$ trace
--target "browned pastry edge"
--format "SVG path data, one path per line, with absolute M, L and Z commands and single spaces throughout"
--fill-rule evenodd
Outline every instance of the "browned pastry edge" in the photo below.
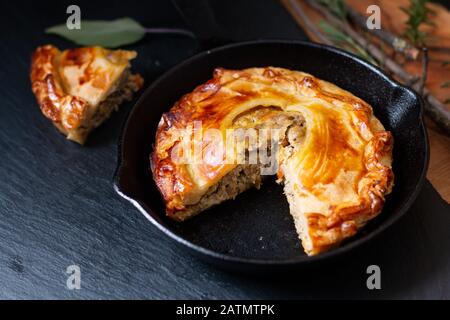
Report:
M 81 122 L 87 106 L 87 102 L 82 99 L 69 95 L 65 94 L 64 89 L 62 88 L 58 73 L 54 66 L 54 61 L 61 53 L 58 49 L 51 45 L 48 45 L 37 48 L 32 57 L 31 72 L 30 76 L 32 85 L 32 90 L 35 95 L 42 112 L 48 118 L 55 124 L 62 133 L 67 134 L 67 130 L 74 128 Z M 67 119 L 67 123 L 63 125 L 61 122 L 61 106 L 66 104 L 70 106 L 71 111 L 71 118 Z

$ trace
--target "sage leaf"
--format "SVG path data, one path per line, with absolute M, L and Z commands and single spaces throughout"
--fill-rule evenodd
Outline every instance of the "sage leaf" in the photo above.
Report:
M 59 35 L 80 45 L 89 46 L 99 46 L 113 48 L 134 43 L 142 39 L 146 33 L 146 29 L 136 21 L 129 17 L 125 17 L 110 21 L 96 20 L 81 20 L 81 29 L 75 29 L 71 30 L 64 24 L 51 27 L 46 29 L 46 33 Z

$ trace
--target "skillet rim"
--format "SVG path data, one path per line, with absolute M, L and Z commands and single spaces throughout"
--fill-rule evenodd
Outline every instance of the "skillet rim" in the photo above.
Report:
M 430 157 L 428 136 L 424 120 L 424 103 L 422 98 L 412 89 L 389 77 L 379 68 L 353 54 L 332 46 L 302 40 L 268 39 L 238 42 L 197 53 L 172 67 L 152 83 L 139 98 L 129 112 L 124 122 L 118 139 L 117 164 L 113 179 L 114 189 L 120 196 L 132 204 L 156 227 L 172 240 L 204 258 L 250 266 L 294 266 L 306 263 L 318 262 L 334 258 L 366 243 L 382 233 L 406 214 L 416 199 L 424 184 Z M 306 46 L 328 51 L 352 60 L 365 67 L 379 76 L 392 85 L 413 96 L 419 106 L 419 123 L 421 132 L 424 138 L 424 150 L 425 154 L 423 166 L 416 186 L 398 210 L 394 211 L 388 219 L 382 222 L 377 228 L 357 239 L 347 242 L 343 245 L 321 254 L 314 256 L 303 256 L 280 260 L 244 258 L 216 252 L 193 243 L 183 238 L 161 224 L 152 216 L 159 214 L 152 210 L 142 201 L 137 200 L 127 194 L 120 182 L 122 176 L 126 173 L 125 144 L 125 137 L 134 112 L 137 106 L 143 103 L 156 87 L 163 82 L 179 69 L 195 60 L 202 59 L 210 54 L 239 47 L 250 46 L 262 44 L 282 44 Z

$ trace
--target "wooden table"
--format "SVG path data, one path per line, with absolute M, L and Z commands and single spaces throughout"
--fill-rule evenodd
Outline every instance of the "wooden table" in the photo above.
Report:
M 450 202 L 450 138 L 441 132 L 431 120 L 427 119 L 426 121 L 430 144 L 430 163 L 427 177 L 443 198 L 448 202 Z

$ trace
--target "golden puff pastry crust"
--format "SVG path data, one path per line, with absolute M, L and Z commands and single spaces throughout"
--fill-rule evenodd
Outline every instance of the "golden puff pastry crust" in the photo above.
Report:
M 305 133 L 299 148 L 290 157 L 278 157 L 278 179 L 284 183 L 294 221 L 307 254 L 314 255 L 329 249 L 355 234 L 365 223 L 379 214 L 384 204 L 385 196 L 391 192 L 394 176 L 391 168 L 393 140 L 392 136 L 374 115 L 371 106 L 361 99 L 331 83 L 319 79 L 307 73 L 272 67 L 235 70 L 216 69 L 213 78 L 176 102 L 170 111 L 163 115 L 157 130 L 155 146 L 150 159 L 154 179 L 165 201 L 167 215 L 177 221 L 190 217 L 183 214 L 193 204 L 201 200 L 208 190 L 235 168 L 237 164 L 218 163 L 214 165 L 201 163 L 178 163 L 171 158 L 171 151 L 183 139 L 178 130 L 190 126 L 193 121 L 201 121 L 203 128 L 214 128 L 223 132 L 232 126 L 236 118 L 258 107 L 275 107 L 282 112 L 300 114 L 304 122 Z M 270 121 L 265 113 L 264 117 L 251 119 L 257 124 Z M 204 142 L 199 148 L 211 148 L 211 144 Z
M 44 115 L 51 120 L 58 129 L 70 139 L 79 143 L 83 144 L 89 132 L 102 123 L 123 100 L 131 99 L 131 93 L 136 91 L 143 85 L 143 79 L 138 75 L 129 74 L 130 61 L 136 57 L 136 53 L 132 51 L 118 50 L 113 51 L 98 47 L 90 47 L 70 49 L 62 52 L 51 44 L 36 49 L 32 57 L 30 78 L 33 92 Z M 105 103 L 114 93 L 117 99 Z M 117 90 L 121 90 L 121 97 L 117 97 Z

